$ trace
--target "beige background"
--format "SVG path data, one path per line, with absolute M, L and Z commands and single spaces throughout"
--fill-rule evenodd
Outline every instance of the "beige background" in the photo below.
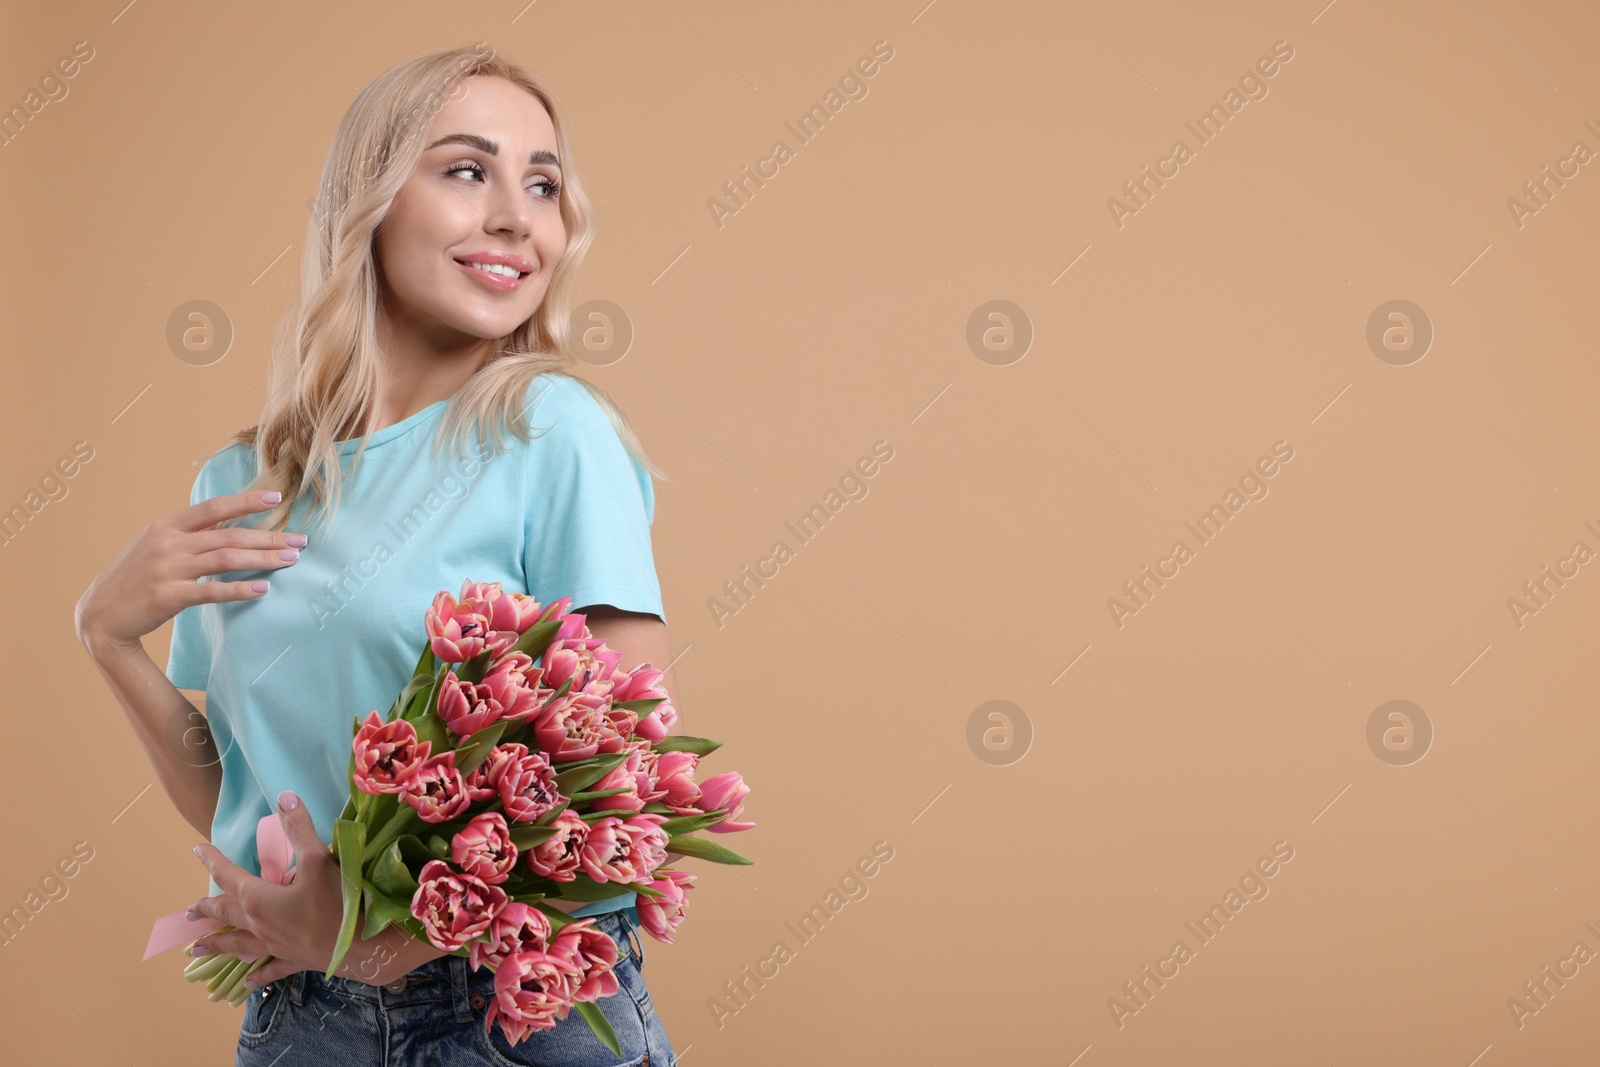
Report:
M 689 730 L 727 743 L 706 767 L 744 771 L 758 828 L 734 841 L 757 865 L 705 871 L 677 946 L 647 942 L 646 979 L 684 1064 L 1562 1064 L 1588 1062 L 1600 1031 L 1600 925 L 1594 648 L 1600 584 L 1589 563 L 1519 629 L 1506 602 L 1581 542 L 1600 552 L 1593 306 L 1600 161 L 1589 163 L 1519 228 L 1506 202 L 1581 141 L 1600 152 L 1595 7 L 1562 2 L 1009 4 L 520 4 L 136 3 L 6 6 L 0 105 L 18 104 L 80 39 L 95 56 L 0 154 L 8 342 L 0 506 L 19 505 L 78 440 L 94 455 L 0 552 L 10 650 L 4 909 L 20 902 L 79 840 L 94 856 L 0 953 L 0 1007 L 10 1063 L 230 1063 L 239 1016 L 181 982 L 177 955 L 139 962 L 152 919 L 206 891 L 192 843 L 72 633 L 72 602 L 149 517 L 185 506 L 195 463 L 259 413 L 270 327 L 295 282 L 306 208 L 335 124 L 360 87 L 406 54 L 482 40 L 550 78 L 566 103 L 601 228 L 584 295 L 618 304 L 636 333 L 625 359 L 587 371 L 618 397 L 664 468 L 654 538 Z M 167 346 L 167 316 L 195 298 L 222 306 L 236 334 L 224 359 L 194 367 Z M 1368 318 L 1397 298 L 1420 305 L 1436 334 L 1421 360 L 1393 366 L 1367 345 Z M 1424 759 L 1396 766 L 1367 743 L 1368 719 L 1395 698 L 1415 702 L 1434 731 Z M 785 531 L 879 440 L 895 454 L 810 545 Z M 1185 130 L 1280 40 L 1295 54 L 1210 145 Z M 1281 440 L 1294 455 L 1210 545 L 1184 530 Z M 894 55 L 811 144 L 785 130 L 881 39 Z M 1209 945 L 1185 930 L 1281 840 L 1294 854 Z M 787 930 L 880 840 L 895 854 L 809 945 Z M 997 298 L 1019 306 L 1034 338 L 987 363 L 968 345 L 969 318 Z M 1120 630 L 1106 602 L 1183 537 L 1196 555 Z M 1120 229 L 1106 203 L 1182 137 L 1196 156 Z M 796 155 L 721 229 L 706 204 L 782 137 Z M 796 556 L 720 628 L 707 602 L 783 537 Z M 1107 1003 L 1182 938 L 1195 956 L 1119 1029 Z M 1519 1027 L 1507 1003 L 1583 941 L 1588 962 Z M 972 717 L 991 699 L 1015 703 L 1007 752 L 969 743 Z M 782 939 L 796 951 L 742 1007 L 723 990 Z M 165 664 L 167 629 L 146 646 Z

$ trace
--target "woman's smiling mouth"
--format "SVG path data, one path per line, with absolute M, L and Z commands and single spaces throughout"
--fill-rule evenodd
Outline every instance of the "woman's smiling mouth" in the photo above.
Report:
M 516 254 L 497 251 L 485 251 L 454 259 L 456 263 L 483 283 L 501 291 L 515 289 L 532 270 L 532 264 L 525 258 Z

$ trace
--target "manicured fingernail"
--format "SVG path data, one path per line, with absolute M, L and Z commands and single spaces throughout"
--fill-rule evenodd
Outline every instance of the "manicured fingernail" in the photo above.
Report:
M 192 906 L 184 912 L 184 918 L 191 921 L 200 918 L 198 913 Z
M 196 845 L 193 849 L 194 854 L 198 857 L 203 857 L 201 847 L 200 845 Z
M 251 587 L 254 592 L 266 592 L 270 586 L 270 582 L 266 580 L 253 581 Z
M 292 561 L 298 559 L 299 551 L 295 548 L 286 548 L 279 551 L 279 558 L 285 560 Z
M 253 975 L 246 978 L 244 981 L 245 986 L 253 991 L 261 985 L 260 981 Z
M 286 790 L 279 794 L 278 801 L 281 810 L 291 810 L 297 807 L 299 802 L 298 799 L 293 792 Z
M 304 547 L 308 542 L 308 537 L 303 534 L 296 533 L 288 535 L 286 539 L 290 545 L 297 547 Z
M 197 943 L 190 950 L 190 956 L 196 958 L 210 954 L 210 947 Z

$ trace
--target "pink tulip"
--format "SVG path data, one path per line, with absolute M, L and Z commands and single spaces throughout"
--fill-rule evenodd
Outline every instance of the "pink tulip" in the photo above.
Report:
M 568 808 L 555 817 L 548 825 L 556 830 L 555 834 L 522 853 L 526 865 L 540 876 L 556 881 L 571 881 L 575 879 L 589 831 L 589 824 Z
M 727 808 L 729 814 L 717 823 L 705 828 L 712 832 L 725 833 L 743 831 L 754 827 L 757 823 L 736 821 L 741 813 L 744 799 L 750 791 L 739 772 L 731 771 L 713 776 L 701 784 L 701 798 L 699 806 L 703 812 Z
M 503 743 L 494 747 L 486 758 L 464 778 L 465 786 L 471 802 L 476 804 L 493 799 L 499 795 L 497 768 L 508 760 L 514 761 L 527 754 L 528 750 L 525 746 L 515 743 Z
M 384 724 L 374 708 L 358 730 L 353 742 L 355 784 L 361 791 L 371 794 L 393 794 L 403 792 L 408 782 L 430 755 L 431 741 L 419 742 L 413 725 L 402 719 Z
M 498 884 L 505 881 L 516 862 L 517 848 L 511 840 L 504 816 L 498 812 L 486 812 L 472 818 L 465 827 L 454 835 L 451 846 L 451 856 L 456 865 L 488 884 Z
M 419 886 L 412 899 L 410 912 L 422 925 L 431 945 L 445 952 L 454 951 L 488 929 L 495 916 L 507 905 L 507 895 L 499 887 L 489 885 L 473 875 L 457 872 L 441 860 L 431 860 L 423 867 L 419 875 Z
M 495 631 L 510 632 L 519 636 L 537 622 L 547 609 L 531 596 L 508 590 L 489 600 L 491 610 L 488 618 L 490 627 Z M 499 583 L 493 583 L 495 590 L 501 589 Z
M 553 691 L 570 681 L 570 689 L 556 706 L 561 706 L 582 694 L 608 698 L 612 689 L 612 678 L 620 663 L 622 654 L 607 647 L 602 639 L 594 637 L 565 636 L 572 621 L 583 619 L 582 615 L 568 615 L 557 638 L 542 654 L 543 684 Z
M 687 891 L 693 888 L 697 876 L 688 872 L 675 870 L 667 872 L 650 884 L 652 888 L 663 894 L 660 898 L 640 894 L 636 902 L 636 908 L 642 927 L 655 939 L 670 944 L 675 943 L 671 935 L 683 921 L 687 905 Z
M 564 698 L 540 713 L 533 719 L 533 732 L 537 745 L 556 763 L 588 759 L 601 752 L 616 752 L 624 749 L 626 742 L 607 715 L 609 701 L 606 696 L 584 693 L 570 699 Z
M 621 815 L 640 811 L 646 802 L 640 791 L 648 792 L 651 784 L 648 773 L 642 769 L 642 757 L 638 750 L 630 751 L 625 760 L 588 787 L 585 791 L 603 791 L 625 788 L 630 791 L 596 799 L 590 803 L 590 811 L 602 810 L 615 812 Z
M 644 794 L 645 801 L 666 803 L 678 815 L 700 813 L 696 803 L 700 795 L 700 788 L 693 778 L 700 757 L 693 752 L 681 751 L 657 752 L 652 751 L 643 758 L 642 765 L 651 778 L 651 784 Z
M 551 941 L 549 951 L 553 955 L 564 956 L 578 968 L 579 974 L 568 989 L 572 1001 L 595 1001 L 618 992 L 620 987 L 613 970 L 620 957 L 620 950 L 616 940 L 594 927 L 594 917 L 573 920 L 562 926 Z
M 532 1032 L 552 1029 L 570 1013 L 572 1002 L 568 993 L 570 983 L 579 969 L 570 959 L 535 950 L 512 953 L 503 960 L 495 972 L 495 995 L 486 1014 L 486 1030 L 498 1019 L 508 1041 L 514 1045 L 521 1042 Z
M 407 782 L 402 798 L 413 808 L 424 821 L 431 823 L 443 822 L 464 812 L 470 805 L 463 778 L 455 763 L 455 752 L 451 750 L 428 758 Z
M 518 901 L 510 901 L 496 916 L 482 938 L 473 940 L 469 945 L 469 961 L 474 971 L 487 966 L 493 971 L 506 956 L 519 951 L 546 951 L 551 929 L 549 919 L 539 909 Z
M 437 712 L 455 736 L 464 738 L 503 719 L 518 721 L 536 711 L 540 697 L 537 688 L 540 669 L 532 667 L 532 659 L 523 652 L 512 651 L 496 662 L 478 683 L 466 682 L 448 670 L 442 677 L 437 700 Z M 530 677 L 533 688 L 527 687 Z
M 646 662 L 638 665 L 630 672 L 619 672 L 615 675 L 611 699 L 618 704 L 644 699 L 662 699 L 644 719 L 638 719 L 632 733 L 658 744 L 678 721 L 678 715 L 660 681 L 664 673 Z
M 513 743 L 503 746 L 510 754 L 496 763 L 490 772 L 489 782 L 497 791 L 507 815 L 515 822 L 534 822 L 561 803 L 562 799 L 550 761 L 543 752 L 530 752 L 520 744 Z
M 481 612 L 482 601 L 469 601 L 459 602 L 446 591 L 440 591 L 425 615 L 425 627 L 433 653 L 440 662 L 464 662 L 481 653 L 492 634 L 488 621 Z M 463 586 L 464 595 L 468 586 Z
M 661 814 L 638 812 L 624 820 L 611 815 L 591 823 L 580 858 L 583 871 L 596 882 L 645 882 L 664 861 L 668 834 L 659 827 L 668 818 Z

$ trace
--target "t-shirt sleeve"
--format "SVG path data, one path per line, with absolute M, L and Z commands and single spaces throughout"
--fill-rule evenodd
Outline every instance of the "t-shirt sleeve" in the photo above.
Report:
M 546 430 L 529 443 L 530 467 L 526 489 L 524 563 L 530 594 L 544 604 L 569 595 L 573 609 L 606 603 L 622 610 L 654 614 L 666 622 L 650 536 L 654 513 L 654 492 L 649 472 L 631 455 L 597 399 L 578 380 L 557 376 L 533 401 L 529 419 L 535 431 Z
M 202 613 L 203 603 L 183 608 L 174 616 L 171 642 L 166 674 L 175 687 L 204 692 L 207 687 L 211 657 L 211 641 L 203 623 Z M 208 492 L 212 464 L 208 462 L 198 474 L 191 488 L 190 505 L 197 504 L 215 494 Z

